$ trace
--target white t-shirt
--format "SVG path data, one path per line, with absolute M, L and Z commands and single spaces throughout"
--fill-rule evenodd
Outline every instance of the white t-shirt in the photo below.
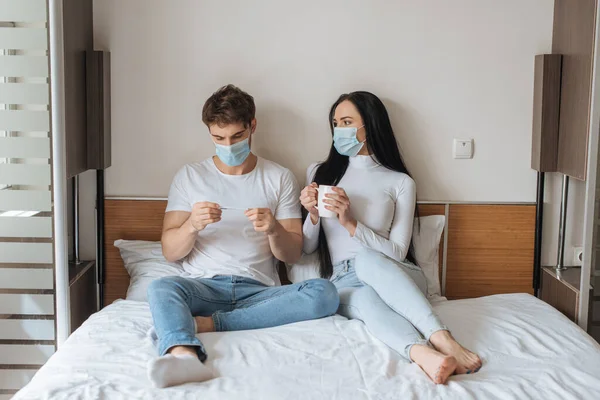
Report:
M 255 232 L 253 225 L 243 213 L 247 208 L 269 208 L 277 220 L 301 218 L 298 183 L 290 171 L 273 162 L 258 157 L 257 166 L 249 173 L 242 175 L 228 175 L 221 172 L 211 158 L 202 162 L 185 165 L 176 175 L 171 185 L 166 212 L 173 211 L 191 212 L 193 205 L 198 202 L 207 201 L 216 203 L 223 207 L 232 207 L 237 209 L 222 210 L 221 222 L 209 225 L 198 233 L 194 247 L 184 261 L 183 265 L 185 270 L 190 276 L 208 278 L 218 275 L 232 275 L 249 277 L 268 285 L 280 285 L 275 261 L 266 232 Z
M 320 218 L 317 224 L 313 226 L 309 215 L 303 225 L 304 244 L 304 252 L 309 254 L 318 249 L 319 229 L 322 224 L 333 265 L 355 257 L 361 249 L 365 247 L 378 251 L 399 262 L 404 261 L 408 253 L 412 235 L 416 196 L 416 186 L 414 181 L 406 174 L 390 170 L 380 165 L 370 156 L 350 157 L 348 168 L 337 186 L 344 189 L 350 200 L 350 210 L 352 215 L 358 222 L 354 237 L 340 224 L 337 218 Z M 317 164 L 312 164 L 307 171 L 307 184 L 311 183 L 316 171 Z

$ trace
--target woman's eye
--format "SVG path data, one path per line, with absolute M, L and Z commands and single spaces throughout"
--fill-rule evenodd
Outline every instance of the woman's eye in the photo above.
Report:
M 333 122 L 333 126 L 336 127 L 337 127 L 337 122 Z
M 347 126 L 351 124 L 351 122 L 347 120 L 343 122 L 345 123 L 344 124 Z

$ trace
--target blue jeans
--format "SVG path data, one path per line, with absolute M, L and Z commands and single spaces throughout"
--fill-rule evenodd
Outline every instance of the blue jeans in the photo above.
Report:
M 340 300 L 338 313 L 348 318 L 362 320 L 373 335 L 394 350 L 410 360 L 410 349 L 415 344 L 427 345 L 430 336 L 435 332 L 448 329 L 438 319 L 425 295 L 427 288 L 426 280 L 420 268 L 408 262 L 399 263 L 378 252 L 366 250 L 358 254 L 355 259 L 347 260 L 335 265 L 331 281 L 338 289 Z
M 188 346 L 195 347 L 201 362 L 207 357 L 203 344 L 196 338 L 195 316 L 212 316 L 216 332 L 265 328 L 333 315 L 338 307 L 339 297 L 336 289 L 332 283 L 323 279 L 315 279 L 296 284 L 277 287 L 269 287 L 252 279 L 238 276 L 220 275 L 209 279 L 201 278 L 166 277 L 153 281 L 148 288 L 148 298 L 157 336 L 159 354 L 164 355 L 173 346 Z

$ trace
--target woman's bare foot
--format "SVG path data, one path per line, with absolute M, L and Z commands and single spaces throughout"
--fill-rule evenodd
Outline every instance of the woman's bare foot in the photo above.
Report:
M 449 356 L 442 354 L 429 346 L 416 344 L 412 346 L 410 352 L 410 357 L 432 380 L 435 384 L 445 384 L 447 380 L 455 371 L 458 365 L 456 360 L 453 356 Z
M 198 317 L 194 317 L 196 324 L 196 328 L 197 326 L 196 332 L 199 333 L 213 332 L 215 331 L 214 322 L 212 317 L 208 317 L 196 316 Z
M 477 372 L 482 367 L 482 362 L 478 355 L 465 348 L 458 343 L 447 330 L 441 330 L 431 335 L 430 342 L 438 351 L 446 355 L 454 357 L 458 363 L 457 374 L 468 374 Z

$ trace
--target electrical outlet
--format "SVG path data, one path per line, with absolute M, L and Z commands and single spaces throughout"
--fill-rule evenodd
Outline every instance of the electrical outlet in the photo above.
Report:
M 469 159 L 473 158 L 473 139 L 457 139 L 455 138 L 453 142 L 453 159 Z
M 573 253 L 573 265 L 576 266 L 581 266 L 583 261 L 583 247 L 575 247 Z

